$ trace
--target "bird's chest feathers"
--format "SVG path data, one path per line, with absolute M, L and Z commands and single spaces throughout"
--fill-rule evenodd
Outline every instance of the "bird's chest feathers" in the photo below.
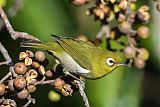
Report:
M 59 59 L 61 63 L 64 68 L 65 69 L 70 72 L 72 73 L 79 74 L 86 74 L 90 72 L 90 70 L 88 70 L 82 67 L 69 55 L 65 52 L 64 52 L 60 55 Z

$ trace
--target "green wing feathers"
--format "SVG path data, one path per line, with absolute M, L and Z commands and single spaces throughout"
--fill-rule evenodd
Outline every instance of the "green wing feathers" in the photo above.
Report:
M 92 58 L 92 53 L 96 47 L 92 44 L 88 42 L 85 42 L 81 41 L 71 38 L 67 38 L 59 36 L 53 35 L 51 36 L 53 36 L 55 40 L 52 42 L 47 42 L 31 41 L 33 40 L 26 41 L 21 43 L 21 47 L 29 47 L 38 48 L 44 50 L 46 50 L 52 52 L 55 56 L 60 57 L 60 53 L 61 55 L 64 51 L 65 52 L 71 56 L 75 61 L 83 67 L 89 69 L 91 69 L 91 62 L 90 62 Z
M 78 64 L 87 69 L 91 69 L 91 61 L 90 63 L 92 56 L 92 54 L 94 46 L 90 43 L 77 40 L 72 38 L 68 38 L 57 36 L 52 35 L 56 38 L 56 41 L 65 51 L 66 52 L 75 60 Z

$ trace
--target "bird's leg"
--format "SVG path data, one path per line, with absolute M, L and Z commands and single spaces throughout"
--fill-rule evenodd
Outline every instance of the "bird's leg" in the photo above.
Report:
M 77 80 L 78 80 L 83 88 L 84 90 L 85 88 L 85 82 L 82 80 L 78 78 L 65 69 L 63 69 L 63 73 L 66 75 L 68 75 Z

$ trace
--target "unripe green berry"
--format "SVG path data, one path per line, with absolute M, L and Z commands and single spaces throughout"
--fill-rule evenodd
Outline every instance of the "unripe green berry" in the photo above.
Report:
M 48 97 L 51 101 L 56 102 L 58 102 L 61 98 L 60 94 L 59 94 L 56 92 L 52 90 L 48 93 Z
M 35 68 L 39 68 L 40 66 L 41 65 L 37 62 L 33 61 L 32 64 L 33 67 Z

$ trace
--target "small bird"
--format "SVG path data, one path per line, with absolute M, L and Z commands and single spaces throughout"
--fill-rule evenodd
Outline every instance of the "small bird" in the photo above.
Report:
M 44 50 L 46 50 L 53 54 L 54 57 L 59 60 L 64 69 L 64 72 L 69 74 L 78 75 L 83 77 L 87 79 L 97 79 L 102 77 L 110 73 L 119 66 L 127 66 L 118 55 L 113 52 L 109 51 L 105 51 L 100 48 L 93 45 L 92 43 L 88 42 L 81 41 L 76 39 L 63 37 L 54 35 L 51 36 L 53 36 L 55 40 L 52 42 L 47 42 L 33 41 L 31 40 L 22 42 L 21 45 L 23 47 L 29 47 L 38 48 Z

